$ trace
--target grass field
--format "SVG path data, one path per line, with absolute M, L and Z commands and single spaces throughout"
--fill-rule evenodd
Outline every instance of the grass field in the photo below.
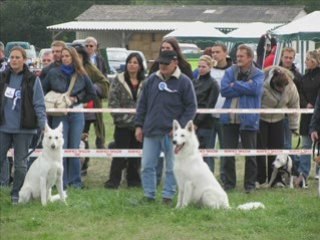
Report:
M 320 217 L 320 199 L 316 197 L 316 181 L 312 179 L 309 182 L 309 189 L 282 189 L 258 190 L 251 194 L 245 194 L 242 186 L 243 170 L 243 162 L 241 158 L 237 161 L 238 185 L 236 190 L 228 194 L 231 205 L 234 209 L 237 205 L 250 201 L 262 201 L 267 209 L 247 212 L 236 210 L 218 210 L 200 209 L 193 205 L 180 211 L 161 204 L 161 188 L 158 189 L 158 197 L 156 203 L 144 203 L 140 201 L 143 195 L 141 188 L 129 189 L 124 185 L 118 190 L 108 190 L 102 187 L 107 178 L 110 165 L 110 159 L 99 159 L 91 159 L 88 175 L 84 180 L 86 188 L 82 190 L 68 189 L 67 206 L 59 202 L 52 203 L 42 208 L 40 201 L 34 201 L 25 205 L 12 206 L 10 199 L 10 189 L 0 189 L 0 239 L 7 240 L 35 239 L 46 240 L 74 239 L 87 240 L 97 239 L 124 240 L 240 240 L 262 240 L 266 239 L 275 240 L 315 240 L 320 239 L 319 221 Z M 110 117 L 105 116 L 109 142 L 112 138 L 113 128 Z M 94 141 L 91 130 L 91 141 Z

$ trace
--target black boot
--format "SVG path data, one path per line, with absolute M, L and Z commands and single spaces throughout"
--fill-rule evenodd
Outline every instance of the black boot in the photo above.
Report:
M 99 149 L 106 149 L 105 144 L 103 139 L 99 137 L 97 137 L 96 140 L 96 148 Z

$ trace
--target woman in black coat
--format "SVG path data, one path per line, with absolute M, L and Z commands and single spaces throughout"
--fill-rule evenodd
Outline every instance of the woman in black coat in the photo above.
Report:
M 300 108 L 308 108 L 313 109 L 315 105 L 317 97 L 318 92 L 320 89 L 320 57 L 318 51 L 310 51 L 307 55 L 305 62 L 306 66 L 306 74 L 302 77 L 300 99 Z M 299 175 L 295 182 L 295 186 L 299 188 L 304 178 L 306 181 L 310 173 L 311 163 L 311 155 L 301 155 L 300 159 L 297 159 L 297 168 Z M 301 114 L 300 133 L 302 137 L 302 149 L 311 149 L 312 142 L 309 133 L 309 126 L 312 118 L 312 114 Z

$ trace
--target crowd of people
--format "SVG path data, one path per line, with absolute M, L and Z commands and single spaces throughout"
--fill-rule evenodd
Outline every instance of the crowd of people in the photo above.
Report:
M 39 72 L 32 73 L 26 64 L 26 51 L 20 47 L 14 47 L 9 55 L 10 62 L 5 59 L 3 46 L 0 46 L 0 112 L 0 165 L 1 169 L 0 186 L 9 186 L 11 173 L 10 162 L 13 162 L 12 204 L 18 202 L 18 194 L 27 171 L 28 153 L 30 145 L 44 129 L 46 123 L 54 128 L 63 122 L 64 148 L 78 149 L 82 138 L 89 149 L 88 134 L 92 123 L 95 129 L 95 144 L 97 148 L 104 149 L 108 127 L 103 123 L 103 113 L 70 112 L 60 116 L 46 114 L 44 96 L 51 91 L 65 93 L 72 84 L 69 98 L 72 108 L 102 108 L 102 99 L 108 99 L 109 108 L 135 108 L 137 113 L 112 113 L 114 130 L 112 147 L 118 149 L 142 149 L 142 158 L 117 157 L 112 159 L 109 176 L 104 186 L 109 189 L 117 189 L 120 185 L 123 171 L 125 168 L 128 187 L 142 187 L 145 201 L 151 202 L 155 200 L 158 186 L 164 174 L 162 198 L 164 204 L 171 204 L 176 192 L 176 184 L 173 172 L 174 160 L 172 137 L 172 123 L 175 118 L 183 127 L 189 120 L 194 120 L 194 125 L 201 148 L 213 149 L 219 147 L 225 149 L 235 149 L 239 147 L 246 149 L 292 149 L 292 134 L 300 134 L 302 138 L 302 149 L 311 149 L 312 141 L 319 141 L 320 123 L 320 52 L 316 50 L 308 52 L 306 59 L 306 72 L 302 75 L 294 64 L 295 50 L 289 47 L 283 49 L 279 66 L 274 66 L 275 40 L 264 35 L 258 48 L 259 54 L 256 62 L 252 48 L 242 43 L 236 48 L 234 64 L 229 56 L 227 48 L 223 43 L 216 43 L 207 49 L 199 59 L 197 71 L 192 72 L 191 66 L 183 55 L 176 38 L 166 38 L 161 42 L 158 57 L 148 71 L 144 68 L 141 56 L 137 53 L 132 53 L 127 57 L 124 72 L 118 73 L 115 79 L 110 83 L 107 77 L 107 70 L 105 62 L 98 52 L 98 41 L 93 37 L 87 37 L 84 44 L 75 44 L 68 48 L 63 41 L 54 41 L 51 45 L 51 52 L 44 53 L 41 62 L 44 68 Z M 244 191 L 249 194 L 270 181 L 274 156 L 246 156 L 244 170 Z M 83 188 L 82 176 L 87 174 L 89 158 L 82 162 L 76 157 L 63 159 L 64 170 L 63 187 Z M 196 114 L 197 108 L 206 109 L 233 109 L 290 108 L 294 109 L 305 108 L 314 109 L 314 114 L 278 114 L 237 114 L 233 113 L 213 114 Z M 237 181 L 236 174 L 235 156 L 221 157 L 219 173 L 221 183 L 226 191 L 235 189 Z M 307 182 L 311 169 L 311 155 L 292 156 L 296 167 L 295 187 L 300 187 L 302 181 Z M 215 172 L 215 159 L 211 157 L 203 158 L 211 171 Z M 14 148 L 14 162 L 7 157 L 8 148 Z M 280 180 L 275 182 L 274 186 L 280 186 Z

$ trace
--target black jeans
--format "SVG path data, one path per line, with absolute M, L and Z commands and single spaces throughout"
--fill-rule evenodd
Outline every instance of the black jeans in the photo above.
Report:
M 284 119 L 274 123 L 270 123 L 262 120 L 260 120 L 260 129 L 257 140 L 257 149 L 284 149 Z M 273 169 L 272 168 L 272 164 L 276 156 L 257 156 L 257 167 L 258 171 L 257 176 L 257 180 L 261 185 L 267 181 L 268 183 L 270 180 Z M 280 174 L 274 182 L 277 182 L 281 180 Z M 267 157 L 267 162 L 266 160 Z
M 242 148 L 247 149 L 256 149 L 257 133 L 256 131 L 252 131 L 240 130 L 240 124 L 227 124 L 223 126 L 223 149 L 237 149 L 239 142 L 239 135 L 241 139 Z M 247 190 L 254 189 L 256 180 L 257 170 L 256 156 L 245 156 L 245 164 L 244 187 Z M 235 157 L 233 156 L 229 157 L 225 157 L 224 167 L 225 179 L 224 186 L 226 190 L 233 189 L 236 185 L 236 180 Z
M 127 167 L 127 183 L 129 187 L 134 186 L 140 186 L 141 184 L 140 176 L 139 172 L 140 170 L 141 158 L 126 158 L 120 157 L 122 158 L 113 158 L 111 165 L 109 181 L 107 181 L 115 187 L 118 187 L 120 183 L 123 169 Z M 116 127 L 114 134 L 115 143 L 115 147 L 121 149 L 142 149 L 142 144 L 136 140 L 135 135 L 135 131 L 127 128 L 120 128 Z

